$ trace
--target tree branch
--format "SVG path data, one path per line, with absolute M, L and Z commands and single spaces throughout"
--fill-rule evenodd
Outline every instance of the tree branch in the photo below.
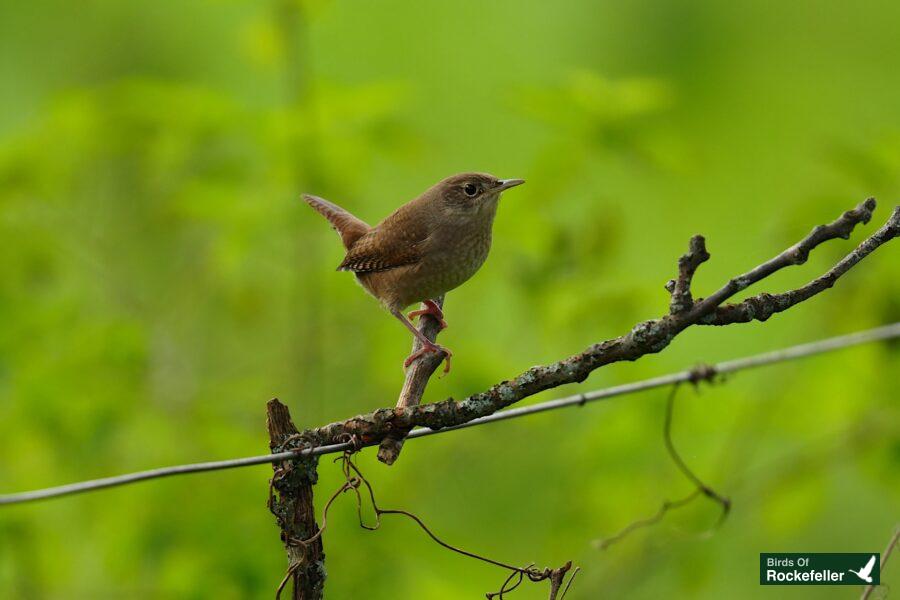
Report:
M 693 301 L 690 287 L 694 275 L 698 267 L 710 258 L 705 246 L 704 236 L 696 235 L 690 239 L 689 251 L 678 260 L 679 273 L 678 278 L 667 283 L 666 288 L 671 293 L 670 314 L 677 314 L 689 309 L 693 306 Z
M 555 363 L 531 368 L 513 379 L 501 382 L 483 392 L 472 395 L 461 401 L 450 399 L 432 404 L 381 409 L 304 432 L 306 438 L 318 445 L 334 444 L 350 434 L 365 444 L 372 444 L 419 426 L 437 429 L 460 425 L 487 415 L 547 389 L 583 381 L 596 369 L 615 362 L 632 361 L 665 349 L 677 335 L 692 325 L 706 324 L 724 325 L 762 318 L 787 309 L 831 287 L 837 279 L 880 246 L 900 234 L 900 207 L 895 208 L 888 222 L 822 276 L 803 287 L 776 296 L 764 294 L 733 305 L 722 305 L 732 296 L 783 268 L 804 263 L 813 249 L 826 241 L 837 238 L 847 238 L 856 225 L 869 222 L 876 202 L 869 198 L 831 223 L 817 227 L 802 240 L 763 264 L 729 281 L 709 297 L 693 302 L 689 301 L 691 281 L 698 266 L 705 261 L 705 245 L 700 237 L 693 238 L 688 253 L 679 263 L 679 279 L 668 287 L 679 297 L 673 302 L 677 310 L 660 318 L 639 323 L 627 334 L 590 346 L 582 352 Z M 772 312 L 761 309 L 760 304 L 771 303 Z
M 900 235 L 900 206 L 895 208 L 888 222 L 824 274 L 800 288 L 779 294 L 762 293 L 735 304 L 728 304 L 717 307 L 713 313 L 707 315 L 698 322 L 702 325 L 727 325 L 733 323 L 749 322 L 754 320 L 765 321 L 772 315 L 786 310 L 832 287 L 838 279 L 864 258 L 884 243 Z
M 287 572 L 276 593 L 277 599 L 288 582 L 292 581 L 292 600 L 322 600 L 324 591 L 325 573 L 323 545 L 314 513 L 313 486 L 316 482 L 318 457 L 308 456 L 273 464 L 273 476 L 270 482 L 269 508 L 281 529 L 281 537 L 286 549 L 289 561 Z M 302 444 L 303 440 L 292 422 L 288 408 L 275 398 L 267 403 L 267 425 L 272 453 L 280 453 L 292 444 Z
M 799 242 L 775 257 L 744 274 L 730 280 L 710 297 L 700 301 L 693 307 L 692 313 L 704 316 L 720 305 L 730 297 L 787 266 L 805 264 L 810 252 L 819 245 L 829 240 L 838 238 L 847 239 L 857 224 L 868 223 L 876 206 L 876 201 L 871 197 L 855 208 L 848 211 L 831 223 L 815 227 L 812 232 Z M 894 232 L 891 238 L 897 234 L 897 210 L 885 227 L 889 229 L 892 222 Z M 863 256 L 885 241 L 881 240 Z
M 419 405 L 423 396 L 427 384 L 434 372 L 444 359 L 440 353 L 428 353 L 413 362 L 407 370 L 405 380 L 396 405 L 397 408 L 405 408 Z M 393 464 L 399 456 L 403 445 L 405 436 L 409 433 L 409 429 L 393 432 L 382 440 L 377 455 L 379 460 L 388 465 Z M 426 338 L 434 342 L 441 329 L 441 325 L 438 319 L 429 314 L 423 314 L 420 318 L 419 329 Z M 418 352 L 422 347 L 421 341 L 413 337 L 412 353 Z M 434 299 L 435 304 L 442 309 L 444 302 L 444 296 Z

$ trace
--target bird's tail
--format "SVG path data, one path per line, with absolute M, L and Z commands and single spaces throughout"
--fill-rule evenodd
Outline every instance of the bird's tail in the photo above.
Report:
M 338 232 L 345 248 L 349 250 L 357 240 L 371 229 L 369 225 L 342 208 L 317 196 L 304 194 L 303 199 L 313 208 L 328 220 L 334 230 Z

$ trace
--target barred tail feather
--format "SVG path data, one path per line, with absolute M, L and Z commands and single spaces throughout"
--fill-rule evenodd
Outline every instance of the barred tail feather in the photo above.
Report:
M 317 196 L 304 194 L 303 199 L 313 208 L 328 220 L 332 227 L 340 236 L 345 249 L 349 250 L 357 240 L 371 229 L 369 225 L 342 208 Z

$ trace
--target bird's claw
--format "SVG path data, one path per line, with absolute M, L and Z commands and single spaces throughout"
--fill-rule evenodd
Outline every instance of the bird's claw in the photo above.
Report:
M 410 355 L 404 362 L 404 368 L 408 368 L 413 362 L 428 352 L 441 353 L 444 355 L 445 366 L 443 370 L 443 375 L 449 373 L 451 366 L 451 362 L 452 352 L 448 349 L 440 345 L 432 343 L 429 343 Z

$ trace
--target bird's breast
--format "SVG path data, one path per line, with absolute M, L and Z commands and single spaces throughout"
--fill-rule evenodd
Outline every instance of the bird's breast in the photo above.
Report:
M 433 244 L 418 270 L 423 283 L 430 293 L 427 297 L 432 297 L 456 288 L 474 275 L 486 260 L 491 246 L 491 231 L 487 230 L 469 231 L 460 230 L 447 232 L 433 240 Z

